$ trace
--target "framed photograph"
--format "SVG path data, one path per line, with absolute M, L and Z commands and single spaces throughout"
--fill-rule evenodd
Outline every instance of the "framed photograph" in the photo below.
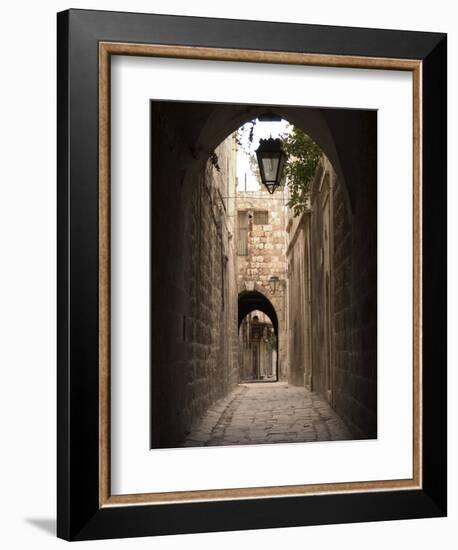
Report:
M 58 537 L 79 540 L 445 516 L 446 512 L 446 34 L 79 10 L 58 13 Z

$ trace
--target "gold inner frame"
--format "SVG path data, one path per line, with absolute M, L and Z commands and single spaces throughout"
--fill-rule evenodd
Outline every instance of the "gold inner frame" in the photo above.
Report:
M 421 148 L 422 126 L 422 62 L 418 60 L 348 56 L 248 50 L 126 43 L 100 42 L 99 49 L 99 294 L 99 507 L 119 505 L 156 504 L 175 502 L 280 497 L 319 494 L 422 489 L 422 367 L 421 363 L 422 329 L 422 308 L 421 299 L 422 277 L 422 244 L 421 240 L 422 214 L 421 185 L 422 181 Z M 330 483 L 263 487 L 164 492 L 133 494 L 111 495 L 110 458 L 110 79 L 111 55 L 139 56 L 281 64 L 308 65 L 331 67 L 411 71 L 413 76 L 413 319 L 413 477 L 409 479 L 375 480 L 360 482 Z

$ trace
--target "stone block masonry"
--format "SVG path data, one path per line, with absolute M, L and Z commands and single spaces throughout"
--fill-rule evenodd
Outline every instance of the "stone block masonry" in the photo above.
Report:
M 366 188 L 351 205 L 344 185 L 339 180 L 329 161 L 324 158 L 311 187 L 311 208 L 299 218 L 291 217 L 288 224 L 289 236 L 288 258 L 289 262 L 289 335 L 290 382 L 299 385 L 303 383 L 324 397 L 344 420 L 355 438 L 372 438 L 377 436 L 377 270 L 376 183 L 369 180 Z
M 277 313 L 279 340 L 278 375 L 280 380 L 287 380 L 288 376 L 286 332 L 286 260 L 285 205 L 286 201 L 284 188 L 279 188 L 273 196 L 261 188 L 254 191 L 237 191 L 237 204 L 239 227 L 242 216 L 246 216 L 247 223 L 246 244 L 246 254 L 238 254 L 237 282 L 239 293 L 245 290 L 253 289 L 261 293 L 269 299 Z M 271 280 L 272 276 L 278 280 L 274 284 Z M 239 230 L 238 235 L 239 239 L 244 237 Z
M 235 144 L 231 135 L 217 148 L 218 168 L 209 160 L 204 167 L 193 175 L 192 190 L 189 200 L 183 201 L 180 184 L 180 161 L 176 157 L 177 143 L 167 137 L 174 134 L 171 128 L 164 129 L 160 124 L 162 116 L 157 116 L 155 130 L 160 136 L 154 143 L 153 158 L 160 159 L 155 177 L 152 199 L 152 303 L 151 312 L 152 330 L 151 365 L 151 447 L 174 447 L 181 441 L 212 404 L 233 390 L 238 380 L 238 356 L 236 259 L 233 237 L 234 198 L 235 192 Z

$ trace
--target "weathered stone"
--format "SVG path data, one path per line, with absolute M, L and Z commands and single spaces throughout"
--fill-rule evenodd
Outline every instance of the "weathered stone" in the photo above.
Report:
M 376 370 L 376 327 L 377 305 L 376 278 L 376 224 L 362 221 L 370 211 L 370 218 L 376 219 L 376 186 L 374 181 L 357 203 L 358 212 L 350 212 L 348 198 L 329 161 L 323 160 L 322 168 L 311 186 L 311 211 L 300 218 L 292 218 L 288 225 L 290 246 L 288 250 L 289 296 L 289 317 L 290 337 L 289 344 L 290 382 L 299 385 L 305 384 L 327 398 L 355 433 L 366 438 L 376 437 Z M 367 412 L 366 419 L 361 412 L 362 408 Z M 330 209 L 326 219 L 325 207 Z
M 235 141 L 231 136 L 216 149 L 221 167 L 219 171 L 209 162 L 196 179 L 189 207 L 186 251 L 190 251 L 187 261 L 179 257 L 179 264 L 187 270 L 185 274 L 173 267 L 176 259 L 174 241 L 157 241 L 156 257 L 168 258 L 170 268 L 162 266 L 160 270 L 176 277 L 176 289 L 166 291 L 170 282 L 164 280 L 162 292 L 169 296 L 170 302 L 165 302 L 173 320 L 168 323 L 164 310 L 154 307 L 163 299 L 159 293 L 153 293 L 152 322 L 153 334 L 158 327 L 161 338 L 154 338 L 152 345 L 152 444 L 158 447 L 173 446 L 183 438 L 214 402 L 233 390 L 238 380 L 237 304 L 236 260 L 233 221 L 236 210 L 235 201 L 227 198 L 235 195 Z M 168 365 L 164 371 L 158 370 L 156 358 L 165 351 Z M 170 162 L 166 148 L 161 154 L 161 161 Z M 162 234 L 166 237 L 173 235 L 175 228 Z M 173 215 L 173 223 L 179 225 L 180 219 Z M 161 333 L 161 326 L 167 326 L 167 332 Z M 180 204 L 177 196 L 171 203 Z M 194 439 L 198 444 L 203 439 Z M 170 300 L 175 295 L 175 303 Z
M 239 385 L 237 389 L 216 405 L 210 408 L 200 424 L 194 429 L 180 446 L 207 446 L 249 444 L 306 442 L 351 439 L 352 435 L 340 418 L 322 398 L 305 388 L 288 386 L 284 383 L 270 383 L 263 383 Z M 306 415 L 307 421 L 303 421 Z
M 285 209 L 283 200 L 272 200 L 272 196 L 262 188 L 255 191 L 237 192 L 237 210 L 243 212 L 248 212 L 249 218 L 247 241 L 248 256 L 238 256 L 238 286 L 239 292 L 244 290 L 247 281 L 251 281 L 257 291 L 261 293 L 271 301 L 275 309 L 279 322 L 278 346 L 279 350 L 278 364 L 279 378 L 283 380 L 287 380 L 286 337 L 285 313 L 286 309 L 285 290 L 286 270 L 285 241 L 283 236 L 280 243 L 275 244 L 274 236 L 285 235 Z M 268 212 L 268 224 L 255 225 L 254 211 Z M 269 280 L 274 276 L 278 277 L 278 282 L 274 290 Z M 283 190 L 277 190 L 275 195 L 279 197 Z M 243 353 L 239 360 L 243 365 Z

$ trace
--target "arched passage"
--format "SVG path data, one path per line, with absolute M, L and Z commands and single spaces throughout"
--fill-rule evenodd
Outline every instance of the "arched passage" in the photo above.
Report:
M 278 317 L 272 302 L 263 294 L 256 290 L 251 291 L 242 291 L 238 297 L 238 325 L 239 331 L 243 321 L 251 312 L 260 311 L 266 315 L 271 320 L 275 335 L 275 372 L 274 381 L 277 381 L 279 377 L 279 367 L 278 363 L 279 359 L 279 328 Z
M 237 292 L 231 299 L 229 287 L 237 288 L 229 269 L 234 232 L 222 218 L 231 219 L 218 197 L 209 187 L 208 182 L 220 178 L 208 160 L 216 147 L 230 134 L 246 122 L 261 115 L 270 114 L 281 116 L 308 134 L 323 149 L 337 176 L 339 205 L 327 215 L 333 222 L 324 231 L 319 223 L 309 229 L 335 239 L 328 256 L 336 261 L 334 267 L 341 290 L 339 295 L 330 283 L 330 295 L 338 308 L 325 318 L 323 306 L 318 303 L 310 328 L 314 362 L 323 348 L 321 326 L 334 323 L 333 341 L 339 343 L 330 359 L 339 371 L 339 390 L 332 405 L 345 417 L 359 420 L 356 429 L 361 435 L 374 434 L 376 407 L 376 310 L 377 234 L 376 171 L 376 114 L 367 111 L 308 108 L 284 106 L 227 105 L 205 103 L 153 102 L 151 112 L 152 179 L 151 184 L 151 299 L 152 429 L 154 446 L 163 446 L 180 439 L 211 403 L 227 394 L 234 385 L 233 366 L 221 373 L 220 364 L 232 364 L 230 345 L 237 337 L 237 322 L 240 318 L 240 310 L 237 306 Z M 296 265 L 303 263 L 318 271 L 327 257 L 322 248 L 311 243 L 308 255 L 295 257 Z M 302 289 L 312 299 L 326 292 L 314 284 L 310 290 Z M 226 331 L 226 321 L 234 318 L 235 335 Z M 288 324 L 288 335 L 297 343 L 295 327 Z M 314 389 L 324 386 L 315 373 Z M 336 187 L 328 185 L 330 197 L 336 197 Z M 364 384 L 355 384 L 355 377 L 365 378 Z M 351 393 L 356 386 L 361 389 L 361 396 Z M 347 368 L 351 357 L 352 369 Z M 250 301 L 244 298 L 243 307 Z
M 278 337 L 278 318 L 274 307 L 270 300 L 265 295 L 258 291 L 254 290 L 255 291 L 242 291 L 238 297 L 238 324 L 239 328 L 243 319 L 251 312 L 257 310 L 261 311 L 267 315 L 272 322 L 275 332 Z
M 268 116 L 277 116 L 286 120 L 306 133 L 319 145 L 333 166 L 340 181 L 346 186 L 346 174 L 342 166 L 339 152 L 339 148 L 346 148 L 344 138 L 338 148 L 332 130 L 332 115 L 324 110 L 313 108 L 303 108 L 287 106 L 227 105 L 214 105 L 211 112 L 207 112 L 199 134 L 195 136 L 196 142 L 193 149 L 194 162 L 189 164 L 189 168 L 184 178 L 184 187 L 185 193 L 189 184 L 192 188 L 196 172 L 201 171 L 213 150 L 229 135 L 248 122 L 259 117 Z M 349 209 L 351 202 L 351 191 L 346 193 Z
M 219 104 L 211 106 L 211 110 L 207 110 L 208 105 L 204 107 L 203 121 L 199 135 L 195 136 L 196 142 L 193 149 L 194 160 L 189 165 L 183 179 L 182 189 L 183 195 L 189 201 L 207 166 L 210 154 L 234 132 L 246 123 L 255 119 L 276 118 L 285 120 L 311 137 L 321 148 L 327 163 L 335 174 L 339 185 L 339 192 L 344 211 L 343 218 L 351 219 L 352 200 L 346 184 L 347 174 L 343 170 L 340 155 L 346 156 L 345 141 L 341 143 L 341 152 L 337 146 L 331 129 L 332 123 L 332 115 L 329 110 L 291 106 L 271 105 L 235 105 Z M 294 336 L 289 344 L 286 327 L 286 282 L 283 288 L 285 294 L 283 298 L 277 297 L 276 304 L 285 321 L 278 335 L 277 375 L 280 380 L 298 383 L 306 377 L 303 363 L 296 372 L 292 372 L 289 365 L 288 348 L 299 339 Z M 317 374 L 316 387 L 327 386 L 334 377 L 331 366 L 325 376 L 318 377 L 319 369 L 314 370 Z M 324 346 L 315 339 L 315 358 L 319 357 Z M 301 323 L 292 323 L 293 329 L 302 333 Z M 328 356 L 332 355 L 332 339 L 328 338 Z M 317 331 L 333 330 L 330 319 L 327 328 L 319 327 Z M 188 229 L 189 221 L 185 214 L 184 223 Z M 192 250 L 187 246 L 183 254 L 189 254 Z M 333 309 L 329 306 L 329 320 L 333 315 Z M 354 182 L 354 177 L 348 173 L 349 180 Z M 305 345 L 300 334 L 300 346 Z M 334 198 L 331 191 L 329 203 Z M 259 208 L 259 202 L 254 208 Z M 298 315 L 305 315 L 305 311 Z M 327 323 L 324 318 L 322 324 Z M 333 398 L 330 392 L 329 399 Z M 244 208 L 239 203 L 240 209 Z M 340 245 L 337 238 L 336 244 Z M 317 291 L 321 294 L 321 288 Z M 189 232 L 186 228 L 185 233 Z

